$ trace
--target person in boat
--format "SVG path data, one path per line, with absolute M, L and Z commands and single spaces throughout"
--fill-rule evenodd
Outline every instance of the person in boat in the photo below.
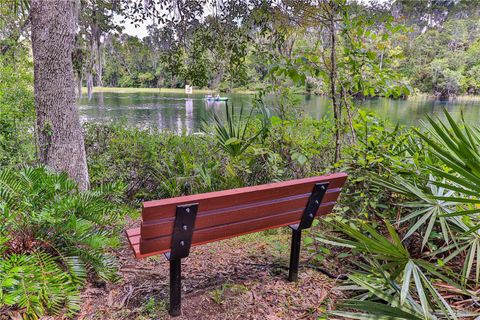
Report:
M 220 100 L 220 96 L 218 93 L 215 97 L 215 100 Z

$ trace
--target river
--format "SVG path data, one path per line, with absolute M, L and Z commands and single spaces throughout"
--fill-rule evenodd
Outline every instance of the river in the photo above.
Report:
M 188 95 L 175 93 L 135 92 L 96 92 L 90 101 L 85 97 L 78 101 L 80 115 L 82 121 L 105 123 L 117 121 L 122 121 L 127 124 L 144 127 L 151 127 L 178 132 L 184 131 L 188 133 L 196 132 L 200 129 L 203 119 L 210 121 L 212 113 L 225 114 L 225 102 L 205 102 L 203 94 L 196 94 Z M 466 121 L 475 124 L 480 120 L 480 98 L 477 100 L 473 99 L 446 101 L 439 101 L 419 98 L 404 100 L 395 100 L 383 98 L 376 98 L 362 103 L 360 107 L 376 112 L 380 116 L 405 125 L 420 125 L 426 119 L 426 115 L 441 116 L 443 108 L 449 110 L 457 120 L 462 112 Z M 322 117 L 331 110 L 328 99 L 323 96 L 297 96 L 298 103 L 294 108 L 298 114 L 308 114 L 316 118 Z M 241 94 L 228 94 L 229 99 L 228 103 L 239 109 L 242 105 L 247 112 L 251 108 L 253 95 Z M 278 112 L 273 98 L 267 98 L 266 103 L 272 110 L 273 115 Z

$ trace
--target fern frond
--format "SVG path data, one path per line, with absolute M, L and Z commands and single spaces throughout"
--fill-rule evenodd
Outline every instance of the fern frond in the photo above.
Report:
M 64 313 L 71 316 L 80 310 L 81 303 L 80 290 L 84 286 L 89 272 L 106 281 L 115 281 L 118 277 L 118 262 L 108 251 L 119 243 L 114 227 L 123 212 L 117 204 L 124 190 L 122 185 L 116 184 L 107 185 L 87 192 L 79 192 L 76 183 L 65 174 L 54 174 L 44 167 L 26 167 L 19 170 L 0 169 L 0 220 L 2 227 L 0 234 L 0 251 L 3 255 L 0 259 L 0 308 L 5 306 L 17 308 L 27 319 L 36 319 L 45 315 Z M 6 253 L 13 247 L 18 254 Z

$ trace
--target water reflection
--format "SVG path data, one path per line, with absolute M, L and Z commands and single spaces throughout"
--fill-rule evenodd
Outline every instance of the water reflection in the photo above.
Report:
M 224 101 L 219 101 L 205 100 L 205 103 L 206 109 L 211 111 L 212 112 L 221 112 L 221 107 L 225 108 L 226 104 L 226 102 Z M 235 103 L 234 101 L 233 103 Z
M 401 100 L 375 99 L 365 103 L 364 107 L 376 112 L 382 116 L 390 119 L 394 122 L 410 125 L 420 125 L 426 121 L 426 115 L 437 117 L 444 119 L 443 109 L 446 109 L 455 119 L 459 119 L 463 116 L 466 121 L 475 125 L 480 118 L 480 100 L 463 100 L 441 101 L 422 99 L 414 99 L 405 101 Z
M 191 99 L 186 99 L 185 102 L 185 129 L 188 134 L 190 134 L 192 133 L 193 121 L 193 100 Z
M 104 111 L 105 109 L 104 97 L 104 93 L 103 92 L 99 92 L 98 95 L 98 106 L 100 110 Z
M 144 127 L 151 127 L 178 132 L 194 133 L 200 130 L 202 119 L 211 119 L 209 113 L 215 113 L 224 116 L 226 102 L 212 101 L 206 101 L 201 94 L 184 95 L 180 94 L 152 93 L 117 93 L 99 92 L 93 94 L 93 98 L 89 101 L 85 98 L 79 101 L 80 114 L 83 121 L 93 121 L 102 123 L 123 120 L 129 124 Z M 417 124 L 426 119 L 425 115 L 438 115 L 442 118 L 442 111 L 445 107 L 456 118 L 460 118 L 462 113 L 466 121 L 476 124 L 480 118 L 480 100 L 463 101 L 459 100 L 450 102 L 427 100 L 394 100 L 379 98 L 364 102 L 361 107 L 376 112 L 381 116 L 406 125 Z M 331 103 L 325 97 L 313 96 L 301 96 L 301 102 L 297 109 L 302 110 L 315 118 L 320 118 L 329 112 Z M 248 111 L 252 101 L 253 95 L 229 95 L 229 101 L 237 110 L 242 106 Z M 274 103 L 267 100 L 267 106 Z

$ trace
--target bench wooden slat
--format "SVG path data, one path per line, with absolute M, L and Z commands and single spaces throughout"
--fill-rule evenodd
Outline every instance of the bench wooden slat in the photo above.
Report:
M 177 205 L 193 203 L 199 203 L 199 214 L 204 211 L 209 211 L 231 206 L 242 205 L 274 199 L 283 198 L 290 196 L 312 192 L 313 183 L 329 182 L 329 188 L 338 188 L 342 187 L 347 177 L 346 173 L 338 173 L 329 175 L 275 183 L 257 186 L 227 190 L 160 200 L 143 202 L 142 219 L 143 222 L 165 218 L 174 218 Z
M 140 243 L 140 228 L 133 228 L 126 230 L 126 232 L 127 238 L 129 242 L 130 246 L 133 250 L 136 258 L 141 258 L 139 245 Z
M 140 228 L 134 228 L 126 230 L 126 233 L 129 240 L 129 242 L 131 237 L 140 236 Z
M 214 241 L 226 239 L 246 234 L 280 227 L 297 223 L 299 222 L 304 211 L 304 207 L 295 210 L 287 211 L 282 213 L 276 214 L 273 221 L 271 216 L 228 224 L 193 231 L 192 246 L 195 246 Z M 160 238 L 145 240 L 141 239 L 141 248 L 140 255 L 151 254 L 156 254 L 170 251 L 171 241 L 171 234 Z M 336 202 L 329 202 L 321 204 L 316 216 L 322 216 L 331 212 Z
M 198 203 L 198 210 L 193 232 L 192 246 L 229 238 L 245 234 L 299 223 L 315 183 L 328 182 L 328 189 L 317 212 L 317 216 L 325 215 L 331 212 L 346 180 L 347 175 L 342 173 L 328 175 L 236 189 L 146 202 L 143 205 L 141 227 L 127 230 L 127 236 L 137 258 L 158 254 L 170 251 L 176 210 L 177 205 Z
M 285 198 L 273 199 L 266 201 L 253 203 L 207 211 L 200 211 L 197 215 L 194 231 L 214 226 L 244 221 L 275 215 L 279 212 L 283 212 L 305 208 L 310 195 L 310 193 L 298 194 L 300 195 L 290 196 Z M 142 223 L 141 231 L 142 239 L 146 240 L 172 234 L 173 231 L 174 217 L 155 220 L 150 220 Z M 340 188 L 329 189 L 322 200 L 326 202 L 336 201 L 341 190 Z

